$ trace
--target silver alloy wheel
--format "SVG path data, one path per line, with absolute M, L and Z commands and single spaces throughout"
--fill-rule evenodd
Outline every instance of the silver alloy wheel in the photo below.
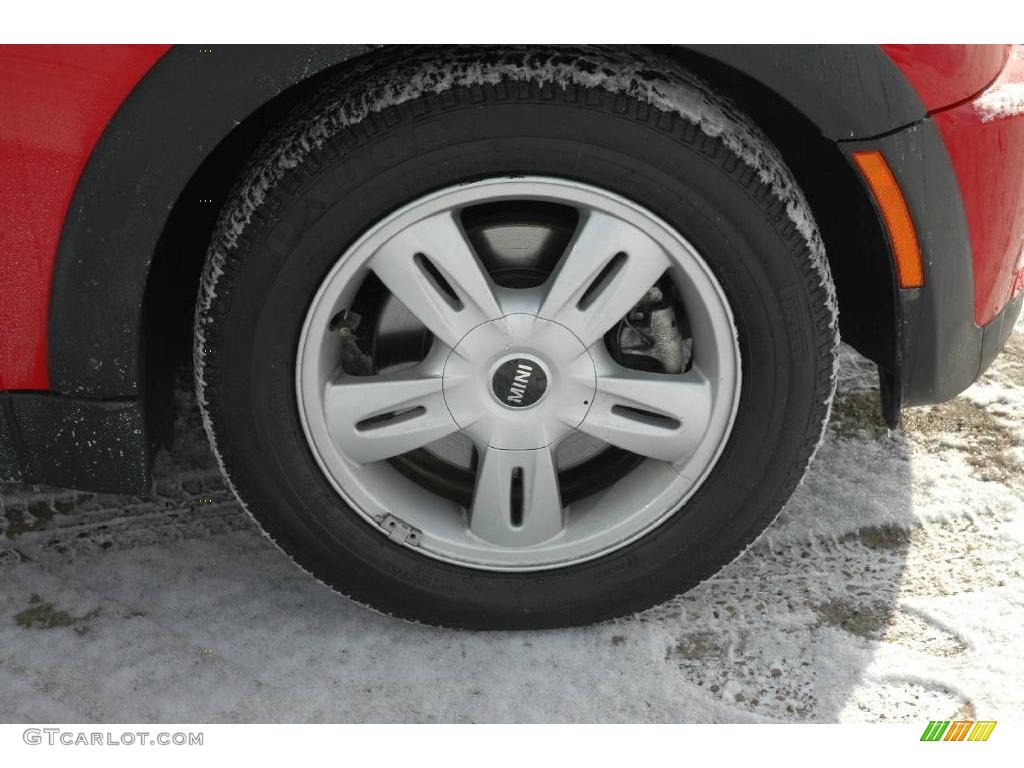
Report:
M 643 536 L 676 512 L 699 487 L 720 456 L 731 430 L 741 387 L 739 351 L 733 317 L 721 286 L 691 245 L 653 213 L 611 192 L 573 181 L 543 177 L 492 178 L 431 193 L 384 218 L 348 248 L 325 278 L 308 311 L 298 346 L 296 381 L 300 418 L 315 459 L 338 493 L 371 524 L 425 555 L 460 565 L 491 570 L 536 570 L 567 566 L 607 554 Z M 483 267 L 461 225 L 460 212 L 487 202 L 545 201 L 574 208 L 579 217 L 575 234 L 548 280 L 537 288 L 513 289 L 498 286 Z M 348 308 L 371 271 L 434 338 L 421 362 L 396 371 L 356 376 L 342 370 L 342 351 L 331 321 Z M 603 338 L 666 272 L 686 310 L 693 342 L 690 369 L 678 374 L 652 373 L 621 366 L 609 353 Z M 458 434 L 470 436 L 479 454 L 475 488 L 469 508 L 428 490 L 397 471 L 388 460 Z M 579 433 L 646 458 L 632 470 L 599 492 L 563 505 L 558 482 L 557 447 Z

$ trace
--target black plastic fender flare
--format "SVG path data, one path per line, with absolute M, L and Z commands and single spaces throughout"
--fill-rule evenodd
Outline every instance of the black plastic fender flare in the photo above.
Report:
M 115 114 L 95 148 L 77 185 L 60 238 L 51 291 L 48 343 L 51 390 L 62 394 L 88 398 L 135 398 L 142 392 L 143 301 L 154 251 L 175 201 L 206 157 L 239 123 L 281 92 L 321 72 L 375 50 L 371 45 L 249 45 L 216 47 L 214 55 L 201 53 L 198 46 L 175 46 L 147 73 Z M 792 104 L 833 140 L 871 137 L 924 118 L 924 108 L 911 86 L 879 47 L 868 45 L 704 45 L 681 47 L 752 77 Z

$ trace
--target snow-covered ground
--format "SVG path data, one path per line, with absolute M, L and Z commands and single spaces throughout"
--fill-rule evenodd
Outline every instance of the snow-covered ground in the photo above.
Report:
M 477 633 L 433 629 L 379 616 L 340 597 L 301 572 L 255 530 L 221 481 L 193 415 L 186 421 L 176 451 L 159 456 L 157 491 L 148 497 L 95 496 L 54 489 L 0 485 L 0 721 L 815 721 L 923 723 L 934 718 L 1018 720 L 1024 706 L 1024 416 L 1024 320 L 982 382 L 948 405 L 906 412 L 903 429 L 890 435 L 877 415 L 873 367 L 846 349 L 832 425 L 806 480 L 770 531 L 739 560 L 691 593 L 636 617 L 587 628 L 530 633 Z

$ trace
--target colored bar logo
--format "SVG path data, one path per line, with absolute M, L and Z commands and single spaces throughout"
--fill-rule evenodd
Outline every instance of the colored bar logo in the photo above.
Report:
M 930 721 L 921 737 L 920 741 L 987 741 L 998 721 Z

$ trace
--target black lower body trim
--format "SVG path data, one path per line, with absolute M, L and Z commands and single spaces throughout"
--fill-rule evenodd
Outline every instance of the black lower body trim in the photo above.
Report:
M 956 335 L 957 344 L 941 346 L 936 342 L 941 341 L 934 324 L 917 323 L 904 325 L 917 331 L 916 335 L 908 338 L 917 343 L 910 348 L 933 362 L 930 376 L 912 378 L 904 373 L 902 406 L 924 405 L 947 402 L 978 380 L 1004 347 L 1024 304 L 1024 292 L 1007 303 L 1001 311 L 985 326 L 975 326 L 972 317 L 962 319 Z
M 983 374 L 1002 350 L 1011 334 L 1024 305 L 1024 291 L 1014 298 L 1001 310 L 997 316 L 981 329 L 982 334 L 981 347 L 981 356 L 978 377 Z
M 112 401 L 75 398 L 42 392 L 0 392 L 0 480 L 54 485 L 98 492 L 146 492 L 151 484 L 150 463 L 142 399 Z

